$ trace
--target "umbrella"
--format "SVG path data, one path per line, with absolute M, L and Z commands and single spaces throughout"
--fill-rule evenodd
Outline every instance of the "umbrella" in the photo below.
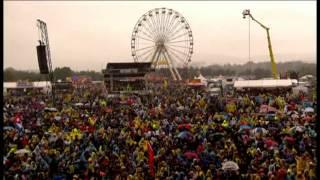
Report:
M 316 131 L 310 128 L 309 127 L 308 132 L 309 136 L 313 138 L 317 136 L 317 135 Z
M 291 117 L 295 119 L 299 118 L 299 115 L 295 114 L 292 114 Z
M 275 108 L 267 105 L 261 105 L 260 108 L 260 113 L 276 112 L 277 112 L 279 111 Z
M 112 112 L 112 108 L 105 108 L 105 112 L 110 113 Z
M 199 159 L 198 155 L 194 152 L 189 152 L 191 151 L 184 153 L 184 156 L 189 159 Z
M 308 107 L 312 107 L 313 105 L 313 103 L 311 102 L 307 102 L 309 101 L 303 103 L 303 107 L 307 108 Z
M 188 131 L 184 131 L 180 133 L 179 132 L 178 137 L 182 139 L 186 139 L 194 136 L 189 132 Z
M 251 129 L 251 126 L 247 125 L 242 125 L 241 124 L 240 129 Z
M 279 111 L 275 108 L 270 106 L 268 108 L 268 112 L 274 112 L 275 113 Z
M 266 134 L 269 132 L 264 128 L 256 128 L 252 130 L 252 133 L 255 134 L 259 133 Z
M 248 125 L 249 124 L 248 121 L 244 120 L 240 120 L 239 124 L 242 125 Z
M 303 119 L 303 121 L 309 121 L 313 120 L 313 117 L 307 116 L 306 115 Z
M 239 167 L 237 163 L 233 161 L 227 161 L 223 163 L 222 164 L 222 170 L 227 171 L 235 171 L 239 170 Z
M 239 131 L 240 132 L 242 132 L 244 130 L 250 130 L 251 128 L 251 126 L 247 125 L 241 125 Z
M 181 124 L 177 127 L 180 129 L 186 128 L 187 129 L 191 129 L 191 125 L 189 124 Z
M 31 151 L 26 149 L 20 149 L 16 151 L 15 154 L 19 155 L 26 154 L 31 154 Z
M 288 106 L 288 110 L 291 110 L 289 111 L 294 110 L 296 109 L 296 105 L 294 104 L 289 104 Z
M 276 146 L 278 146 L 278 143 L 275 141 L 271 139 L 267 139 L 267 141 L 266 139 L 264 143 L 269 147 Z
M 289 115 L 296 114 L 300 114 L 296 111 L 288 111 L 287 114 Z
M 305 129 L 305 127 L 301 126 L 296 126 L 291 128 L 290 127 L 290 132 L 294 134 L 297 132 L 303 132 Z
M 177 109 L 181 111 L 185 109 L 184 108 L 183 106 L 179 106 Z
M 268 130 L 271 131 L 277 131 L 279 129 L 276 127 L 270 126 L 272 127 L 268 127 Z
M 308 107 L 304 109 L 304 112 L 307 113 L 313 113 L 314 111 L 314 109 L 310 107 Z
M 124 101 L 120 101 L 120 104 L 127 104 L 127 101 L 123 100 Z
M 215 133 L 211 135 L 211 139 L 212 138 L 215 140 L 219 140 L 223 138 L 224 137 L 224 133 Z
M 295 140 L 294 138 L 290 136 L 286 136 L 284 139 L 284 141 L 286 141 L 291 144 L 292 144 L 296 141 Z
M 266 120 L 270 121 L 274 120 L 276 115 L 274 114 L 266 114 L 265 119 L 266 117 Z
M 218 141 L 222 139 L 223 138 L 223 134 L 221 133 L 222 134 L 216 133 L 208 135 L 208 139 L 210 142 L 214 141 Z
M 48 112 L 56 112 L 59 111 L 55 108 L 49 108 L 47 106 L 44 110 Z
M 15 128 L 11 126 L 7 126 L 3 127 L 3 130 L 14 130 Z

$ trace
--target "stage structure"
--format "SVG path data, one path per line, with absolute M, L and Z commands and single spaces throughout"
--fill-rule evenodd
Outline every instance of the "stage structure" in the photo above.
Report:
M 163 8 L 156 8 L 144 14 L 138 21 L 135 26 L 132 34 L 131 43 L 132 57 L 133 55 L 134 62 L 150 62 L 153 68 L 163 68 L 164 66 L 170 70 L 173 80 L 182 80 L 181 76 L 177 69 L 178 68 L 186 68 L 189 62 L 191 62 L 191 56 L 193 53 L 193 37 L 191 29 L 185 18 L 179 13 L 171 9 Z
M 112 94 L 123 94 L 130 93 L 143 94 L 149 92 L 146 75 L 150 72 L 152 72 L 155 70 L 151 68 L 151 63 L 108 63 L 106 68 L 103 72 L 104 76 L 104 80 L 107 91 Z
M 40 74 L 48 74 L 49 79 L 51 83 L 52 91 L 51 90 L 52 96 L 52 101 L 54 106 L 55 104 L 55 83 L 53 71 L 52 66 L 51 56 L 49 43 L 49 39 L 48 35 L 47 26 L 45 22 L 39 19 L 37 21 L 37 25 L 39 32 L 39 43 L 40 43 L 37 47 L 38 60 L 39 64 Z

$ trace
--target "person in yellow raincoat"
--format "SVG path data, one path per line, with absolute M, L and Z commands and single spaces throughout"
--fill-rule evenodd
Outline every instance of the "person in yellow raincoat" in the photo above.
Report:
M 140 128 L 142 124 L 141 119 L 137 116 L 134 120 L 134 127 L 136 128 Z
M 229 124 L 227 120 L 225 119 L 222 124 L 222 126 L 226 128 L 227 126 L 228 128 Z
M 279 108 L 280 111 L 283 111 L 285 106 L 285 102 L 283 98 L 279 96 L 278 96 L 275 101 L 275 102 Z
M 223 115 L 220 114 L 216 112 L 214 116 L 213 115 L 213 119 L 223 119 Z
M 83 138 L 82 137 L 82 134 L 79 129 L 75 128 L 70 132 L 70 136 L 72 140 L 79 139 Z
M 91 126 L 94 126 L 96 122 L 96 121 L 93 117 L 89 117 L 88 121 Z
M 130 145 L 131 146 L 137 144 L 137 142 L 133 140 L 129 135 L 128 138 L 126 140 L 126 144 Z
M 206 173 L 206 178 L 204 179 L 209 180 L 213 180 L 213 178 L 212 173 L 210 169 L 208 169 Z
M 138 148 L 138 150 L 136 160 L 138 162 L 143 162 L 147 160 L 147 159 L 144 154 L 144 149 L 142 148 Z
M 144 179 L 144 175 L 143 170 L 141 167 L 137 167 L 139 168 L 136 168 L 136 171 L 133 178 L 135 180 L 143 180 Z
M 206 107 L 206 103 L 204 99 L 205 98 L 201 98 L 199 102 L 198 101 L 198 106 L 203 109 Z
M 17 145 L 13 145 L 10 149 L 8 153 L 8 154 L 13 153 L 17 151 Z
M 236 111 L 236 107 L 235 103 L 231 102 L 233 103 L 230 103 L 226 105 L 226 109 L 228 113 L 234 113 Z
M 60 128 L 53 123 L 52 125 L 48 130 L 49 133 L 56 133 L 60 132 Z
M 246 105 L 250 105 L 251 103 L 251 101 L 248 96 L 246 96 L 242 99 L 244 104 Z
M 310 172 L 308 174 L 310 178 L 311 179 L 313 180 L 317 179 L 316 176 L 317 178 L 316 173 L 316 164 L 313 162 L 309 162 L 309 167 L 310 167 L 308 172 Z
M 168 85 L 168 84 L 167 80 L 164 80 L 163 84 L 163 88 L 166 89 L 167 89 Z
M 72 100 L 72 96 L 73 95 L 69 94 L 67 95 L 66 95 L 65 99 L 64 99 L 66 103 L 68 103 Z
M 160 127 L 160 122 L 156 120 L 153 120 L 152 123 L 152 128 L 155 129 L 159 129 Z
M 104 100 L 100 100 L 99 102 L 100 106 L 104 107 L 107 106 L 107 102 Z

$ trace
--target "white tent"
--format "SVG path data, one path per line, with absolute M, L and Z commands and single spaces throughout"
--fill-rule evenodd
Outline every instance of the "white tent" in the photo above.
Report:
M 206 80 L 206 79 L 201 73 L 197 78 L 197 79 Z
M 299 92 L 309 93 L 308 92 L 308 88 L 304 86 L 300 86 L 302 85 L 295 87 L 292 89 L 293 94 L 299 94 Z
M 312 79 L 314 76 L 309 74 L 310 75 L 308 75 L 303 76 L 299 79 L 304 80 Z
M 4 85 L 3 92 L 6 93 L 8 89 L 15 89 L 20 88 L 18 89 L 33 88 L 40 88 L 45 92 L 46 92 L 50 91 L 51 87 L 51 83 L 48 81 L 36 81 L 29 84 L 20 86 L 19 83 L 15 82 L 4 82 Z
M 202 74 L 198 74 L 200 75 L 194 78 L 195 79 L 199 79 L 203 85 L 204 83 L 205 87 L 207 84 L 207 80 Z
M 43 87 L 41 88 L 49 87 L 47 88 L 51 87 L 51 83 L 48 81 L 37 81 L 33 82 L 34 87 L 39 87 L 37 88 Z
M 289 79 L 292 81 L 292 85 L 295 86 L 299 85 L 298 84 L 298 80 L 296 79 Z
M 288 79 L 285 79 L 281 80 L 249 80 L 239 81 L 235 81 L 234 86 L 236 88 L 277 88 L 292 87 L 293 85 L 293 84 L 292 80 Z
M 15 82 L 4 82 L 4 84 L 3 88 L 5 89 L 16 88 L 17 87 L 17 83 Z

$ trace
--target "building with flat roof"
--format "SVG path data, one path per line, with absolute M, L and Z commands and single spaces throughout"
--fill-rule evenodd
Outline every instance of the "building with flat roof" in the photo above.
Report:
M 139 94 L 148 90 L 147 80 L 146 75 L 151 72 L 155 72 L 153 68 L 151 68 L 151 63 L 108 63 L 106 68 L 103 72 L 104 76 L 104 81 L 106 88 L 109 93 L 139 93 Z

